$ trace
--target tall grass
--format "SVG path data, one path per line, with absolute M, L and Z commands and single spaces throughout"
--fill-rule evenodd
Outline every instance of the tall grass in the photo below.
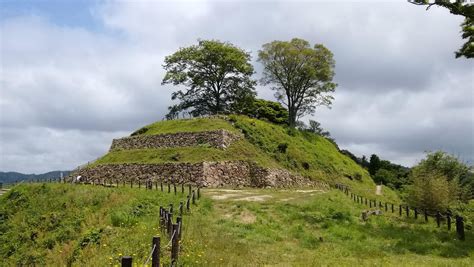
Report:
M 121 255 L 132 255 L 136 262 L 143 261 L 148 256 L 152 236 L 160 234 L 158 229 L 159 205 L 167 206 L 172 202 L 176 207 L 186 196 L 177 195 L 136 188 L 107 188 L 89 185 L 49 184 L 28 184 L 16 186 L 0 198 L 0 256 L 3 262 L 1 266 L 28 265 L 37 265 L 62 266 L 66 265 L 89 266 L 103 266 L 107 264 L 118 264 Z
M 433 222 L 426 223 L 389 214 L 373 216 L 366 222 L 359 218 L 363 207 L 354 203 L 345 195 L 338 191 L 322 192 L 262 189 L 248 189 L 235 192 L 239 196 L 222 200 L 214 200 L 210 198 L 212 192 L 204 190 L 197 206 L 193 206 L 191 214 L 184 217 L 184 228 L 180 254 L 180 265 L 187 266 L 337 266 L 362 265 L 405 266 L 474 266 L 474 241 L 472 232 L 467 231 L 465 242 L 457 240 L 454 231 L 449 232 L 444 228 L 437 229 Z M 120 256 L 131 255 L 137 265 L 143 263 L 148 255 L 152 236 L 160 234 L 158 228 L 158 215 L 159 205 L 176 204 L 183 196 L 136 188 L 106 188 L 94 186 L 59 184 L 30 184 L 17 186 L 0 198 L 0 255 L 3 266 L 27 265 L 50 266 L 96 266 L 119 265 Z M 269 196 L 263 201 L 257 202 L 239 200 L 240 196 L 263 195 Z M 168 263 L 169 248 L 165 248 L 166 239 L 162 238 L 162 262 Z M 218 194 L 229 194 L 225 190 Z

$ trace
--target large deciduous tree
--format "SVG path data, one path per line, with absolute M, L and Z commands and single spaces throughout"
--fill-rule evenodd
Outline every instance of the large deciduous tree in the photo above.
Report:
M 470 3 L 469 4 L 469 0 L 437 0 L 433 1 L 425 0 L 408 0 L 408 2 L 418 5 L 426 5 L 428 10 L 433 5 L 437 6 L 441 6 L 447 8 L 452 14 L 465 16 L 465 21 L 461 24 L 462 34 L 462 38 L 467 40 L 459 50 L 455 52 L 456 59 L 463 56 L 467 58 L 474 58 L 474 4 Z
M 189 47 L 181 48 L 173 54 L 165 58 L 165 63 L 163 66 L 166 71 L 162 84 L 184 85 L 186 90 L 178 90 L 172 94 L 172 100 L 179 100 L 179 104 L 169 107 L 170 113 L 167 117 L 172 117 L 182 111 L 187 110 L 193 116 L 218 114 L 235 112 L 242 108 L 246 102 L 253 100 L 256 94 L 254 87 L 257 83 L 251 77 L 255 71 L 250 63 L 250 54 L 232 44 L 215 40 L 199 40 L 197 45 L 193 45 Z
M 258 61 L 262 63 L 264 67 L 263 76 L 260 82 L 264 85 L 273 84 L 272 89 L 276 91 L 275 96 L 280 102 L 288 108 L 289 116 L 288 123 L 291 127 L 295 126 L 298 119 L 302 116 L 308 114 L 313 114 L 317 106 L 324 105 L 329 107 L 332 102 L 333 97 L 327 93 L 334 92 L 337 85 L 333 82 L 335 61 L 334 61 L 332 52 L 321 44 L 317 44 L 313 47 L 305 40 L 295 38 L 290 41 L 274 41 L 270 43 L 264 44 L 258 55 Z

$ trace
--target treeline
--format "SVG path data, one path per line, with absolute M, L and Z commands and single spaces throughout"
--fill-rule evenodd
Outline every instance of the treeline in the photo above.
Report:
M 425 206 L 431 209 L 433 205 L 442 210 L 449 203 L 457 201 L 466 201 L 474 198 L 474 171 L 472 166 L 469 166 L 454 156 L 442 151 L 438 151 L 427 154 L 425 159 L 421 160 L 418 164 L 411 169 L 407 167 L 393 163 L 387 160 L 382 160 L 376 154 L 371 155 L 369 160 L 364 156 L 359 158 L 347 150 L 339 150 L 367 170 L 376 184 L 382 184 L 399 191 L 406 197 L 407 201 L 415 199 L 419 206 Z
M 360 158 L 356 156 L 348 150 L 339 150 L 344 154 L 349 157 L 362 167 L 368 170 L 368 171 L 375 183 L 385 185 L 393 189 L 401 190 L 404 185 L 408 184 L 409 180 L 410 168 L 401 165 L 395 164 L 387 160 L 383 160 L 379 158 L 380 157 L 373 153 L 368 161 L 366 155 Z

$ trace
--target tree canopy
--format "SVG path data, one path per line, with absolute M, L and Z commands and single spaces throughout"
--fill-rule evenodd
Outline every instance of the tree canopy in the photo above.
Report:
M 317 44 L 313 47 L 305 40 L 295 38 L 290 41 L 274 41 L 270 43 L 264 44 L 258 55 L 258 61 L 262 63 L 264 67 L 263 76 L 260 82 L 264 85 L 273 84 L 272 89 L 276 91 L 275 96 L 279 101 L 288 108 L 289 115 L 288 124 L 292 127 L 296 126 L 297 119 L 306 114 L 313 114 L 316 107 L 321 105 L 330 106 L 332 102 L 333 97 L 327 93 L 334 92 L 337 85 L 333 82 L 335 61 L 334 61 L 332 52 L 321 44 Z
M 172 100 L 179 100 L 179 104 L 169 107 L 170 112 L 167 117 L 173 117 L 177 114 L 182 111 L 188 110 L 190 114 L 194 116 L 237 112 L 245 106 L 245 103 L 252 100 L 256 95 L 254 87 L 256 83 L 251 77 L 255 71 L 250 63 L 250 54 L 239 48 L 231 44 L 215 40 L 199 40 L 197 45 L 181 48 L 173 54 L 165 58 L 165 63 L 163 66 L 166 71 L 162 84 L 184 85 L 185 89 L 176 91 L 172 95 Z
M 437 6 L 441 6 L 447 8 L 452 14 L 465 16 L 465 21 L 461 24 L 462 34 L 462 38 L 467 40 L 459 50 L 455 52 L 456 59 L 463 56 L 467 58 L 474 58 L 474 5 L 465 0 L 458 0 L 454 1 L 450 0 L 437 0 L 433 1 L 425 0 L 408 0 L 408 2 L 418 5 L 425 5 L 428 9 L 434 5 Z

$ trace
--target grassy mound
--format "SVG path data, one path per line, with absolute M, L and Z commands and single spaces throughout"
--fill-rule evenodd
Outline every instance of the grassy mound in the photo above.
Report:
M 220 129 L 225 129 L 232 132 L 242 132 L 245 138 L 232 144 L 225 150 L 210 147 L 205 144 L 193 147 L 145 149 L 114 151 L 108 153 L 93 163 L 92 166 L 103 164 L 138 163 L 200 162 L 205 161 L 246 160 L 255 162 L 261 166 L 275 168 L 284 168 L 304 176 L 330 182 L 340 182 L 350 185 L 356 193 L 374 197 L 375 184 L 367 172 L 347 156 L 340 153 L 336 145 L 327 139 L 318 135 L 259 120 L 237 115 L 231 115 L 226 117 L 203 118 L 155 122 L 138 130 L 133 135 L 148 135 L 183 132 L 195 132 Z M 397 195 L 387 188 L 385 197 L 391 200 L 397 199 Z
M 467 230 L 465 242 L 457 240 L 454 231 L 448 232 L 445 227 L 437 228 L 435 223 L 387 214 L 372 217 L 366 222 L 360 221 L 360 211 L 366 207 L 355 204 L 345 195 L 338 191 L 253 189 L 237 190 L 207 189 L 190 214 L 184 217 L 184 229 L 180 254 L 180 265 L 189 266 L 321 266 L 375 265 L 394 266 L 472 266 L 474 262 L 474 240 L 471 232 Z M 182 196 L 135 188 L 106 188 L 94 186 L 57 184 L 15 186 L 11 191 L 0 197 L 0 255 L 3 260 L 2 265 L 34 265 L 62 266 L 66 265 L 91 266 L 118 265 L 120 255 L 132 255 L 135 263 L 142 264 L 148 255 L 152 235 L 159 234 L 157 216 L 159 206 L 170 202 L 177 203 Z M 164 250 L 164 258 L 169 257 L 169 250 Z

